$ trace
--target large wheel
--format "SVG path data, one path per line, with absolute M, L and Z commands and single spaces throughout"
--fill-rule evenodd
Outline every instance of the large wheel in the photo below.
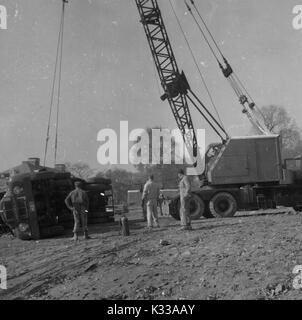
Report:
M 196 220 L 200 219 L 203 215 L 205 211 L 205 205 L 203 200 L 198 196 L 194 194 L 193 194 L 190 199 L 190 203 L 189 204 L 190 208 L 190 212 L 189 217 L 190 215 L 191 220 Z M 169 208 L 170 214 L 174 219 L 179 220 L 180 220 L 180 198 L 178 197 L 172 201 Z
M 198 196 L 194 194 L 193 194 L 190 199 L 189 202 L 190 200 L 189 206 L 190 204 L 190 213 L 189 215 L 191 220 L 196 220 L 200 219 L 203 215 L 205 211 L 205 204 L 203 200 Z
M 205 203 L 205 209 L 203 215 L 204 218 L 209 219 L 214 218 L 213 214 L 211 212 L 209 207 L 209 203 L 207 203 L 209 202 Z
M 222 192 L 217 194 L 211 199 L 211 200 L 209 204 L 209 208 L 212 215 L 217 218 L 224 218 L 233 217 L 237 211 L 237 202 L 235 198 L 229 193 Z
M 180 199 L 179 197 L 174 199 L 170 202 L 169 207 L 169 212 L 170 214 L 174 219 L 179 221 L 180 219 L 180 214 L 179 210 L 180 206 Z

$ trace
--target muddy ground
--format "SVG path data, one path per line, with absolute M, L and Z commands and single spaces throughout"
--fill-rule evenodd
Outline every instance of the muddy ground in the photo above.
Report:
M 235 218 L 220 220 L 201 220 L 193 223 L 194 231 L 179 231 L 178 222 L 169 217 L 160 218 L 161 228 L 148 232 L 137 213 L 130 214 L 131 237 L 120 236 L 118 225 L 113 223 L 108 225 L 94 226 L 91 230 L 92 240 L 87 241 L 81 240 L 76 244 L 69 240 L 70 233 L 58 239 L 24 242 L 5 235 L 0 238 L 0 265 L 6 265 L 8 272 L 8 290 L 0 292 L 0 299 L 222 299 L 302 299 L 302 290 L 295 290 L 292 285 L 294 277 L 292 270 L 297 265 L 302 265 L 302 215 L 290 210 L 237 214 Z M 161 244 L 164 239 L 167 243 Z

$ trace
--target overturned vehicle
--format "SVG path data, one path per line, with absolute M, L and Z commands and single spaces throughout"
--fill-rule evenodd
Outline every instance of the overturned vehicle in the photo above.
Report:
M 2 222 L 15 236 L 23 240 L 38 239 L 56 236 L 63 234 L 65 229 L 70 229 L 73 225 L 73 215 L 66 207 L 64 201 L 67 195 L 73 190 L 75 181 L 82 181 L 84 190 L 88 193 L 90 205 L 88 216 L 88 224 L 94 224 L 114 221 L 114 212 L 112 186 L 110 180 L 102 178 L 91 178 L 86 181 L 73 177 L 70 173 L 65 171 L 63 166 L 59 166 L 54 169 L 50 168 L 41 167 L 39 163 L 39 159 L 30 159 L 20 166 L 17 171 L 11 174 L 7 183 L 6 190 L 2 197 L 0 204 L 0 214 Z

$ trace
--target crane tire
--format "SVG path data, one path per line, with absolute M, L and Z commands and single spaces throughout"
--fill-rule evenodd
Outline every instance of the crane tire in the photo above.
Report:
M 236 198 L 235 200 L 234 196 L 229 193 L 225 192 L 220 192 L 222 193 L 218 193 L 210 200 L 209 204 L 209 208 L 212 215 L 216 218 L 226 218 L 233 217 L 237 211 L 238 206 L 237 203 Z
M 205 204 L 203 200 L 198 195 L 194 194 L 192 194 L 190 200 L 189 199 L 190 207 L 190 212 L 189 216 L 191 220 L 198 220 L 204 215 L 205 209 Z
M 192 194 L 190 200 L 190 212 L 189 216 L 191 220 L 196 220 L 200 219 L 203 215 L 205 211 L 205 204 L 203 200 L 197 195 L 196 194 Z M 177 198 L 172 200 L 171 205 L 170 203 L 169 210 L 170 214 L 174 219 L 179 221 L 180 219 L 180 197 Z

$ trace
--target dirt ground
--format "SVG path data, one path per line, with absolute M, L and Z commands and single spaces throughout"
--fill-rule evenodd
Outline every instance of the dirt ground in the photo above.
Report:
M 20 241 L 7 235 L 0 237 L 0 265 L 6 265 L 8 273 L 8 290 L 0 290 L 0 299 L 164 299 L 302 299 L 302 290 L 294 290 L 292 285 L 294 277 L 293 270 L 296 265 L 302 265 L 302 214 L 297 214 L 290 209 L 262 213 L 258 212 L 239 214 L 232 219 L 214 220 L 201 220 L 193 223 L 194 231 L 180 231 L 178 222 L 169 217 L 160 218 L 161 228 L 147 231 L 137 212 L 129 215 L 131 232 L 131 237 L 121 237 L 118 224 L 95 226 L 91 229 L 92 240 L 87 241 L 81 240 L 76 244 L 69 240 L 69 234 L 62 238 L 28 242 Z

